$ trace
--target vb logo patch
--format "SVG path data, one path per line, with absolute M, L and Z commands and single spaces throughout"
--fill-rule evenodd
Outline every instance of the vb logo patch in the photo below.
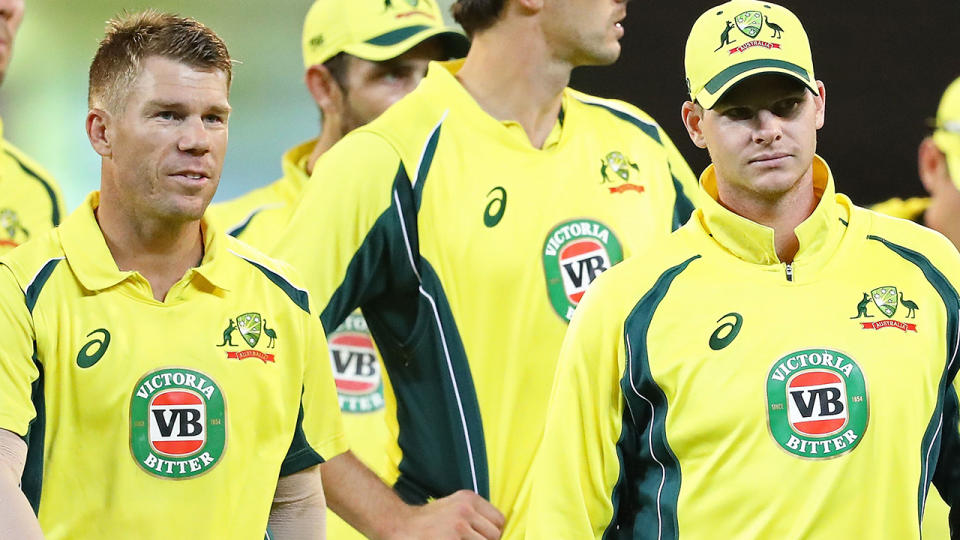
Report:
M 341 411 L 348 413 L 367 413 L 383 409 L 384 403 L 381 364 L 365 321 L 358 311 L 348 317 L 328 338 L 332 365 Z
M 643 186 L 632 182 L 632 176 L 639 176 L 639 168 L 637 164 L 631 161 L 621 152 L 614 151 L 608 153 L 601 161 L 601 184 L 615 184 L 608 187 L 610 193 L 623 193 L 627 191 L 634 191 L 638 193 L 643 193 L 645 189 Z
M 234 344 L 233 339 L 235 333 L 239 333 L 244 344 L 250 348 L 245 350 L 230 350 L 226 351 L 227 358 L 241 360 L 252 357 L 256 358 L 266 363 L 275 363 L 275 355 L 255 349 L 260 341 L 261 335 L 265 335 L 268 339 L 265 348 L 270 349 L 274 348 L 277 338 L 276 332 L 267 326 L 267 321 L 257 312 L 248 312 L 229 319 L 227 326 L 223 331 L 223 341 L 217 347 L 239 347 L 243 349 L 243 345 Z
M 866 380 L 858 364 L 847 355 L 830 349 L 808 349 L 792 353 L 777 360 L 768 375 L 766 385 L 768 423 L 771 434 L 779 446 L 790 453 L 803 458 L 819 459 L 836 457 L 852 450 L 862 440 L 868 424 L 869 410 Z
M 224 454 L 226 439 L 226 415 L 224 398 L 220 389 L 210 377 L 199 372 L 184 368 L 165 368 L 147 374 L 136 385 L 130 406 L 131 436 L 131 451 L 139 466 L 152 475 L 173 479 L 184 479 L 204 474 L 218 463 Z
M 896 328 L 905 333 L 909 331 L 917 332 L 917 324 L 906 322 L 905 319 L 915 319 L 919 307 L 914 301 L 904 298 L 903 293 L 894 286 L 883 286 L 872 289 L 869 293 L 864 292 L 862 298 L 857 305 L 857 314 L 850 319 L 872 318 L 876 316 L 870 313 L 878 311 L 880 315 L 887 318 L 875 321 L 860 321 L 861 329 L 868 329 L 879 330 L 885 328 Z M 900 317 L 894 318 L 901 306 L 907 311 Z
M 621 245 L 611 230 L 600 222 L 587 219 L 576 219 L 557 224 L 548 234 L 543 249 L 543 261 L 549 299 L 557 314 L 562 318 L 569 321 L 577 305 L 589 286 L 598 275 L 624 259 Z

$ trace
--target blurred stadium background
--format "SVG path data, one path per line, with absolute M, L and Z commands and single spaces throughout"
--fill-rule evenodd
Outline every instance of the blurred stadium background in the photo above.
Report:
M 87 69 L 106 20 L 117 12 L 151 7 L 196 17 L 221 34 L 237 61 L 231 98 L 233 108 L 229 149 L 217 200 L 225 200 L 278 178 L 282 151 L 318 133 L 318 115 L 302 83 L 300 40 L 302 20 L 312 0 L 88 0 L 72 3 L 50 0 L 27 0 L 26 16 L 17 39 L 12 65 L 0 90 L 0 111 L 6 136 L 54 174 L 61 184 L 70 210 L 99 182 L 99 160 L 84 136 Z M 892 196 L 923 193 L 916 172 L 916 147 L 927 130 L 924 120 L 933 117 L 941 91 L 960 73 L 955 30 L 960 19 L 960 2 L 932 0 L 886 5 L 870 0 L 850 0 L 840 3 L 817 0 L 780 0 L 799 15 L 810 35 L 818 77 L 828 85 L 827 123 L 820 135 L 819 151 L 833 167 L 840 189 L 864 205 Z M 685 0 L 681 2 L 630 2 L 621 59 L 612 67 L 575 70 L 572 86 L 603 96 L 627 99 L 651 114 L 662 124 L 697 173 L 708 163 L 707 155 L 690 144 L 679 120 L 679 106 L 685 94 L 682 63 L 684 38 L 696 15 L 716 2 L 712 0 Z M 446 15 L 453 0 L 439 0 Z

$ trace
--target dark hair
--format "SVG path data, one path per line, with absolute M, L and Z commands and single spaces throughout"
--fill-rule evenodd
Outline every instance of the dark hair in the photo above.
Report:
M 156 11 L 152 9 L 132 14 L 122 14 L 108 21 L 106 31 L 90 67 L 89 75 L 88 102 L 90 107 L 102 107 L 118 113 L 122 107 L 127 90 L 140 73 L 142 61 L 151 56 L 158 56 L 181 62 L 200 69 L 221 70 L 226 76 L 229 89 L 232 73 L 232 63 L 226 46 L 217 34 L 201 23 L 193 19 Z
M 493 25 L 502 13 L 505 0 L 457 0 L 451 7 L 451 12 L 454 18 L 464 29 L 468 36 L 472 37 L 476 32 L 485 30 Z
M 340 52 L 323 63 L 323 64 L 328 70 L 335 81 L 343 90 L 347 90 L 346 85 L 346 76 L 349 66 L 350 55 L 344 52 Z

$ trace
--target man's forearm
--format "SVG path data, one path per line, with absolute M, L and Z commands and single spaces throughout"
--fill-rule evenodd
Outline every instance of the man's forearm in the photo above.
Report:
M 474 538 L 499 539 L 504 523 L 504 516 L 487 501 L 474 492 L 462 490 L 422 506 L 409 506 L 349 451 L 329 460 L 321 465 L 323 485 L 329 507 L 348 523 L 369 538 L 375 540 L 425 539 L 437 540 Z
M 279 478 L 269 518 L 269 525 L 272 535 L 283 540 L 323 540 L 325 536 L 325 520 L 326 508 L 319 465 Z
M 355 455 L 348 451 L 333 458 L 320 465 L 322 480 L 328 506 L 349 524 L 369 538 L 376 540 L 388 539 L 398 528 L 398 524 L 410 513 L 410 508 L 375 474 L 360 461 Z
M 16 434 L 0 428 L 0 538 L 11 538 L 29 540 L 42 539 L 43 535 L 36 516 L 19 486 L 20 477 L 24 467 L 27 450 L 26 444 Z

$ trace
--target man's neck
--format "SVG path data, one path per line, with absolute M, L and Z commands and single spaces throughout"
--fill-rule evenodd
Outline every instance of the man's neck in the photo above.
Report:
M 96 212 L 96 217 L 108 247 L 119 269 L 123 271 L 137 271 L 149 282 L 154 298 L 162 302 L 172 286 L 184 276 L 189 269 L 198 265 L 203 256 L 204 245 L 200 222 L 169 223 L 126 214 L 123 208 L 112 201 L 101 198 L 101 203 Z
M 779 260 L 783 262 L 792 262 L 799 249 L 799 240 L 794 230 L 812 214 L 819 202 L 814 191 L 812 166 L 792 188 L 778 197 L 764 198 L 726 184 L 718 178 L 717 185 L 720 204 L 735 213 L 750 220 L 773 229 L 775 249 Z
M 556 122 L 560 111 L 563 90 L 568 83 L 573 66 L 552 56 L 542 36 L 532 22 L 520 19 L 503 21 L 475 36 L 469 54 L 456 77 L 486 113 L 501 121 L 516 121 L 522 126 L 533 146 L 541 149 Z

